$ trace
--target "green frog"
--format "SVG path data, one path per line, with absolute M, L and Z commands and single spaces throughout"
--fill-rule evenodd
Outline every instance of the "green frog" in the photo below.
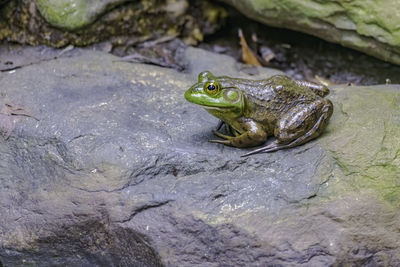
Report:
M 262 147 L 242 156 L 263 152 L 270 152 L 293 147 L 303 144 L 319 136 L 328 123 L 333 111 L 333 106 L 330 100 L 323 98 L 330 92 L 326 86 L 303 81 L 295 80 L 283 75 L 276 75 L 264 80 L 254 80 L 235 78 L 224 76 L 217 77 L 207 70 L 199 74 L 197 83 L 190 87 L 185 93 L 185 99 L 201 106 L 212 115 L 220 119 L 230 129 L 231 135 L 226 135 L 214 130 L 214 134 L 224 140 L 209 140 L 212 142 L 241 148 L 259 146 L 267 141 L 268 136 L 273 136 L 277 139 L 267 146 Z

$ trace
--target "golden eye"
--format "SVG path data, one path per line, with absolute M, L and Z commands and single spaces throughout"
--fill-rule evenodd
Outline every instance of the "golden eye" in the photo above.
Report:
M 211 95 L 213 95 L 217 93 L 219 88 L 218 89 L 218 85 L 213 83 L 208 83 L 205 88 L 207 93 Z

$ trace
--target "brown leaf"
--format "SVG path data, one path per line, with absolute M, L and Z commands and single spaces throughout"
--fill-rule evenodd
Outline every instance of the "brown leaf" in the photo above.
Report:
M 248 46 L 241 29 L 239 29 L 238 33 L 242 50 L 242 60 L 247 64 L 255 66 L 261 66 L 260 62 L 258 61 L 256 56 L 255 55 Z
M 177 39 L 173 39 L 172 41 L 168 41 L 166 38 L 161 40 L 161 39 L 152 43 L 148 42 L 140 47 L 131 47 L 129 50 L 129 55 L 124 57 L 120 60 L 115 61 L 135 62 L 139 62 L 151 64 L 160 66 L 165 67 L 174 68 L 181 71 L 187 67 L 187 63 L 184 57 L 185 46 L 183 42 Z

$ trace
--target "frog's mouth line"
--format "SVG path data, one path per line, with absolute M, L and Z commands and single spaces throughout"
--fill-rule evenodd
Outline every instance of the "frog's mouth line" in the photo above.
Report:
M 236 107 L 218 107 L 205 105 L 197 104 L 198 105 L 206 109 L 213 110 L 224 111 L 228 111 L 233 109 Z

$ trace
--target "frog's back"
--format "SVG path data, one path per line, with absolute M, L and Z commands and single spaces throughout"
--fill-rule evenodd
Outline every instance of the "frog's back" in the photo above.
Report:
M 244 92 L 250 104 L 246 111 L 248 117 L 260 122 L 265 125 L 272 125 L 279 117 L 290 109 L 300 104 L 308 104 L 321 97 L 310 90 L 303 86 L 301 86 L 293 80 L 286 76 L 282 75 L 276 75 L 267 79 L 261 80 L 253 80 L 233 78 L 223 76 L 218 78 L 223 88 L 236 87 Z
M 232 78 L 224 76 L 218 78 L 223 88 L 236 87 L 243 91 L 252 103 L 258 105 L 275 109 L 279 107 L 284 109 L 288 109 L 300 103 L 306 103 L 311 102 L 320 97 L 305 87 L 298 84 L 293 80 L 286 76 L 282 75 L 276 75 L 267 79 L 261 80 L 252 80 L 236 78 Z

